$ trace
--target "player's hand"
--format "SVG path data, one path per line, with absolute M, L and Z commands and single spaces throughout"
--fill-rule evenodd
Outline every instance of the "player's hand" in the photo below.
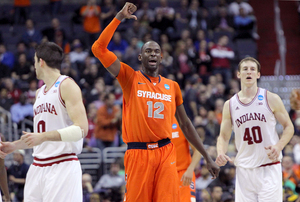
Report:
M 29 147 L 31 147 L 39 145 L 43 142 L 44 142 L 44 136 L 40 133 L 30 133 L 23 131 L 23 134 L 25 134 L 21 136 L 21 140 Z
M 11 142 L 1 142 L 0 147 L 0 158 L 4 159 L 6 156 L 6 155 L 11 153 L 16 149 L 14 144 Z
M 134 15 L 133 14 L 137 9 L 137 7 L 132 3 L 126 2 L 122 9 L 120 10 L 116 16 L 117 19 L 121 20 L 125 18 L 128 19 L 133 19 L 137 20 L 137 17 Z
M 233 160 L 228 156 L 224 154 L 220 155 L 218 155 L 217 159 L 215 160 L 217 161 L 215 161 L 218 166 L 222 166 L 226 165 L 226 164 L 228 161 L 232 163 L 233 163 Z
M 220 169 L 220 168 L 212 159 L 208 161 L 207 162 L 207 168 L 211 174 L 212 175 L 212 179 L 216 179 L 218 177 Z
M 11 202 L 11 200 L 9 196 L 5 196 L 4 194 L 3 199 L 3 201 L 6 202 Z
M 265 147 L 265 149 L 267 152 L 268 158 L 273 162 L 279 161 L 278 160 L 278 158 L 280 154 L 281 150 L 277 145 L 273 145 L 271 146 Z
M 181 179 L 183 187 L 184 186 L 189 186 L 191 184 L 193 177 L 193 170 L 191 169 L 187 169 L 185 173 L 183 175 Z
M 296 110 L 300 110 L 300 89 L 293 89 L 290 95 L 290 105 L 292 109 Z

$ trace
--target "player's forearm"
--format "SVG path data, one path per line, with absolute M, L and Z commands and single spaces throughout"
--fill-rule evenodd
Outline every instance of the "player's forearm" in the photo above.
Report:
M 229 140 L 225 140 L 223 136 L 221 135 L 220 135 L 217 140 L 217 151 L 218 155 L 226 154 L 228 148 Z
M 290 141 L 294 133 L 294 128 L 292 124 L 290 124 L 284 128 L 282 135 L 280 139 L 276 145 L 278 145 L 281 150 L 283 150 L 283 149 Z
M 198 150 L 194 149 L 192 157 L 192 160 L 188 168 L 189 169 L 194 170 L 195 168 L 198 164 L 201 159 L 202 155 L 201 154 Z
M 33 147 L 29 147 L 24 141 L 20 139 L 21 140 L 14 141 L 13 144 L 14 146 L 14 150 L 24 149 L 28 149 Z
M 10 198 L 9 196 L 9 192 L 7 180 L 7 173 L 4 165 L 0 167 L 0 179 L 1 177 L 0 183 L 1 189 L 6 198 L 8 199 Z

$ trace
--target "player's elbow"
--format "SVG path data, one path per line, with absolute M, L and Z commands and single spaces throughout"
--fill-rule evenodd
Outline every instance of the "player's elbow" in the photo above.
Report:
M 100 44 L 102 43 L 98 41 L 95 41 L 91 48 L 92 52 L 93 53 L 95 57 L 99 58 L 104 57 L 105 53 L 109 50 L 104 46 Z

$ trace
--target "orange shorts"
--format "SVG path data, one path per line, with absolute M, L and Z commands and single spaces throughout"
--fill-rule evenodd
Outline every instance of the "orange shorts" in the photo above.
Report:
M 186 170 L 180 170 L 182 171 L 178 171 L 179 182 L 179 186 L 180 200 L 182 202 L 196 202 L 196 195 L 195 178 L 195 173 L 193 173 L 193 178 L 191 184 L 188 186 L 183 186 L 182 183 L 181 179 Z
M 175 148 L 172 142 L 166 145 L 158 148 L 156 144 L 147 147 L 152 149 L 128 149 L 125 154 L 124 159 L 125 171 L 126 189 L 124 198 L 124 202 L 179 202 L 179 197 L 178 176 L 176 168 L 176 155 Z

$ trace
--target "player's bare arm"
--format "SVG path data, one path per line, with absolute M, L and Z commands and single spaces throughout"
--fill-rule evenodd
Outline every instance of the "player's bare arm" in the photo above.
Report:
M 280 139 L 276 145 L 270 145 L 266 147 L 266 149 L 271 151 L 268 151 L 268 155 L 269 159 L 273 161 L 277 161 L 278 156 L 279 157 L 280 153 L 283 149 L 288 143 L 292 137 L 294 133 L 294 127 L 287 112 L 281 99 L 277 94 L 272 93 L 268 91 L 267 97 L 268 101 L 270 107 L 273 112 L 276 119 L 283 127 L 283 130 L 282 135 Z
M 207 163 L 208 169 L 214 178 L 218 177 L 219 171 L 220 170 L 219 166 L 215 163 L 207 152 L 204 148 L 203 144 L 200 138 L 190 120 L 187 116 L 183 104 L 180 105 L 176 107 L 176 118 L 180 126 L 180 127 L 184 134 L 187 140 L 202 154 Z
M 7 180 L 7 173 L 4 162 L 4 159 L 0 159 L 0 184 L 2 192 L 4 195 L 3 199 L 5 200 L 3 201 L 10 201 L 10 197 L 9 192 Z
M 193 173 L 196 166 L 199 162 L 201 160 L 201 156 L 202 156 L 200 152 L 197 150 L 195 148 L 192 144 L 189 143 L 191 148 L 192 148 L 193 151 L 192 160 L 189 166 L 186 171 L 183 175 L 181 179 L 182 182 L 183 180 L 183 186 L 189 186 L 191 184 L 193 177 Z
M 130 3 L 127 2 L 122 9 L 117 14 L 114 20 L 104 29 L 99 38 L 92 46 L 92 50 L 93 54 L 97 57 L 110 73 L 115 77 L 118 75 L 120 70 L 121 66 L 120 62 L 114 54 L 107 49 L 108 43 L 110 42 L 113 35 L 119 24 L 122 20 L 126 18 L 129 19 L 135 19 L 136 21 L 137 17 L 133 14 L 137 9 L 137 8 L 134 4 Z
M 86 136 L 88 129 L 88 125 L 85 108 L 82 101 L 82 97 L 80 89 L 74 81 L 70 79 L 67 79 L 62 82 L 61 87 L 61 94 L 62 98 L 65 103 L 68 114 L 73 123 L 72 127 L 72 131 L 68 134 L 70 141 L 79 141 L 74 139 L 74 140 L 70 137 L 71 133 L 77 134 L 79 132 L 82 139 Z M 54 131 L 50 131 L 42 133 L 32 133 L 22 132 L 25 134 L 20 138 L 29 146 L 27 147 L 32 147 L 40 144 L 46 141 L 65 141 L 62 137 L 62 133 L 56 130 Z
M 222 119 L 219 137 L 218 136 L 217 143 L 217 151 L 218 155 L 216 161 L 217 165 L 222 166 L 224 166 L 227 162 L 228 161 L 232 162 L 232 160 L 226 154 L 228 147 L 229 142 L 231 135 L 232 129 L 232 125 L 230 113 L 229 104 L 229 100 L 225 102 L 223 109 L 222 115 Z

